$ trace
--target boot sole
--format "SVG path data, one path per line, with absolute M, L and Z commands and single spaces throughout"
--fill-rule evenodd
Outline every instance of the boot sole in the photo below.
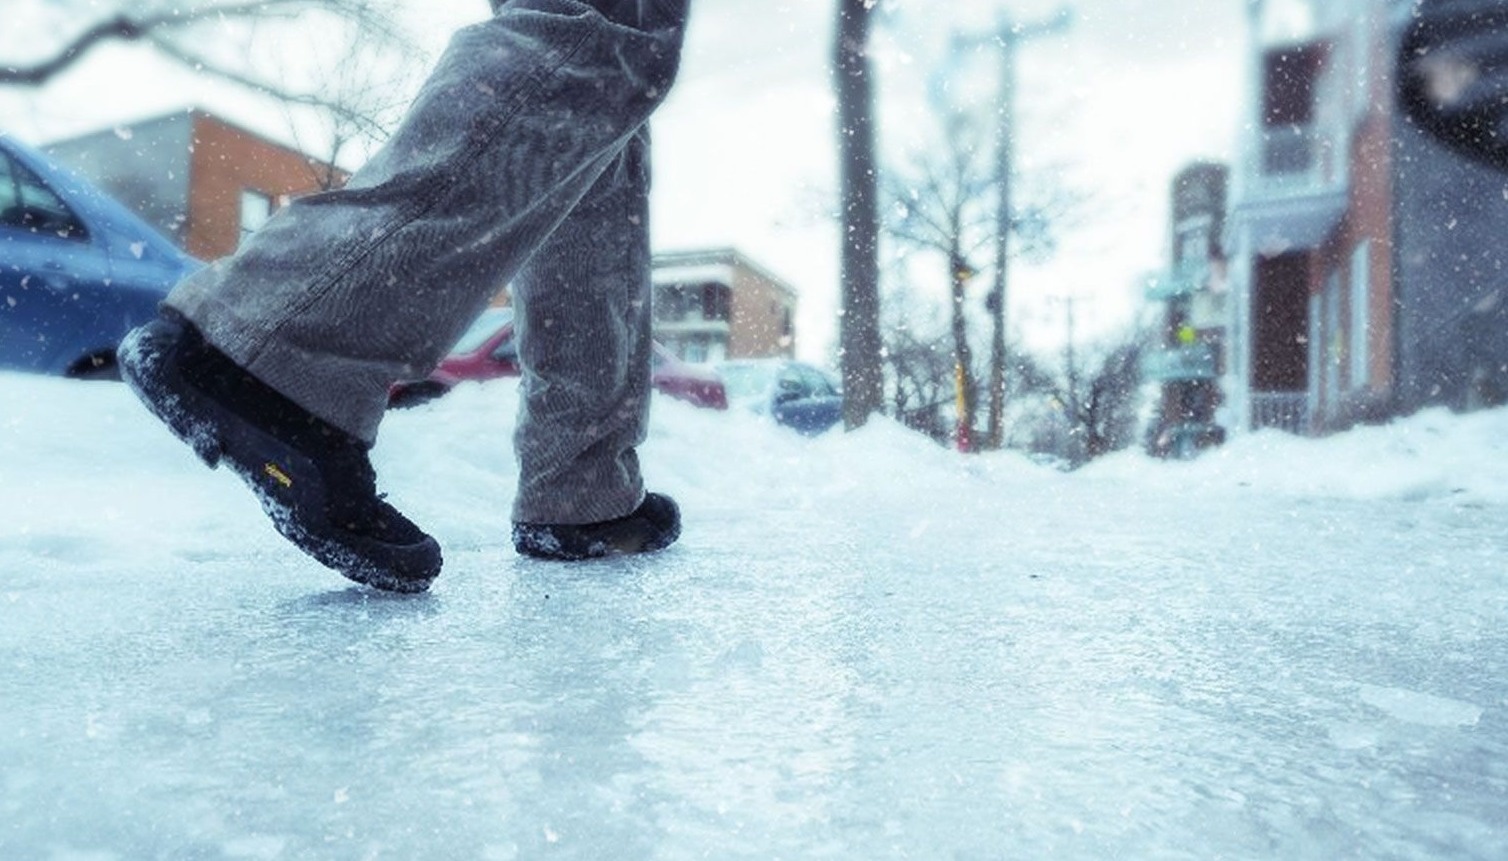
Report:
M 121 344 L 118 360 L 122 378 L 152 413 L 210 469 L 226 464 L 253 492 L 277 532 L 313 559 L 357 583 L 390 592 L 415 593 L 426 591 L 440 571 L 440 550 L 431 537 L 417 546 L 399 548 L 347 533 L 339 541 L 324 533 L 336 532 L 323 517 L 321 501 L 301 482 L 294 501 L 280 496 L 294 491 L 290 483 L 277 487 L 287 476 L 264 456 L 250 456 L 255 450 L 280 449 L 288 453 L 277 460 L 301 465 L 300 474 L 318 474 L 313 465 L 286 445 L 252 427 L 200 393 L 177 373 L 168 355 L 175 343 L 170 334 L 154 332 L 155 323 L 131 331 Z M 399 556 L 398 561 L 383 563 L 378 558 Z
M 533 558 L 554 561 L 580 561 L 655 552 L 665 549 L 677 541 L 681 530 L 678 510 L 673 525 L 668 529 L 662 529 L 639 517 L 631 517 L 590 527 L 572 527 L 535 524 L 514 524 L 513 538 L 516 552 Z M 595 534 L 580 534 L 588 529 Z M 570 535 L 568 531 L 576 531 L 578 535 Z

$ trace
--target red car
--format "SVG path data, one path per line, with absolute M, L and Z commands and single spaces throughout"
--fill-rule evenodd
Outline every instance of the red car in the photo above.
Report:
M 514 337 L 513 312 L 512 308 L 489 308 L 478 318 L 427 379 L 395 383 L 390 390 L 389 407 L 408 407 L 442 395 L 461 382 L 520 376 L 521 372 Z M 685 363 L 657 342 L 653 346 L 651 383 L 657 391 L 702 407 L 721 410 L 727 408 L 726 390 L 717 373 Z

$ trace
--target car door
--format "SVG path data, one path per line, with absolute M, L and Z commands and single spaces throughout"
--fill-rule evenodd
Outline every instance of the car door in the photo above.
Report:
M 109 290 L 110 262 L 103 241 L 93 235 L 84 221 L 39 177 L 5 152 L 0 150 L 0 368 L 59 373 L 79 357 L 98 336 L 100 313 L 110 314 Z
M 801 377 L 808 397 L 802 402 L 802 430 L 806 433 L 821 433 L 841 421 L 842 413 L 842 398 L 837 389 L 823 373 L 817 369 L 806 365 L 798 365 L 797 370 Z

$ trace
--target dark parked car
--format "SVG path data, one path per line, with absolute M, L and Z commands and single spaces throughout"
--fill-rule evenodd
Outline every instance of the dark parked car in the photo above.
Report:
M 842 417 L 842 392 L 827 374 L 815 366 L 797 361 L 781 359 L 728 360 L 717 365 L 717 372 L 724 382 L 730 403 L 773 418 L 777 422 L 808 435 L 820 434 L 840 422 Z
M 483 312 L 431 374 L 424 380 L 401 382 L 391 387 L 389 406 L 400 407 L 413 405 L 444 394 L 460 382 L 519 376 L 521 371 L 514 339 L 513 312 L 512 308 L 492 308 Z M 654 343 L 653 348 L 652 386 L 659 392 L 706 408 L 725 409 L 727 405 L 724 386 L 716 374 L 681 361 L 660 344 Z
M 167 238 L 96 187 L 32 149 L 0 133 L 0 368 L 87 378 L 116 378 L 115 349 L 125 332 L 154 316 L 157 303 L 182 277 L 202 264 L 177 249 Z

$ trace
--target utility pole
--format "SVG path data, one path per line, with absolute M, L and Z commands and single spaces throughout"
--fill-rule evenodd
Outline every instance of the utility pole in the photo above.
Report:
M 1024 25 L 1013 21 L 1008 13 L 1003 13 L 996 33 L 970 41 L 989 40 L 1000 49 L 1001 73 L 998 112 L 996 180 L 998 189 L 998 203 L 993 283 L 985 303 L 992 320 L 992 334 L 989 390 L 988 447 L 996 450 L 1003 445 L 1003 417 L 1005 390 L 1006 314 L 1010 234 L 1013 228 L 1011 196 L 1016 79 L 1015 70 L 1016 52 L 1020 44 L 1033 39 L 1061 33 L 1072 24 L 1072 10 L 1065 6 L 1049 19 Z

